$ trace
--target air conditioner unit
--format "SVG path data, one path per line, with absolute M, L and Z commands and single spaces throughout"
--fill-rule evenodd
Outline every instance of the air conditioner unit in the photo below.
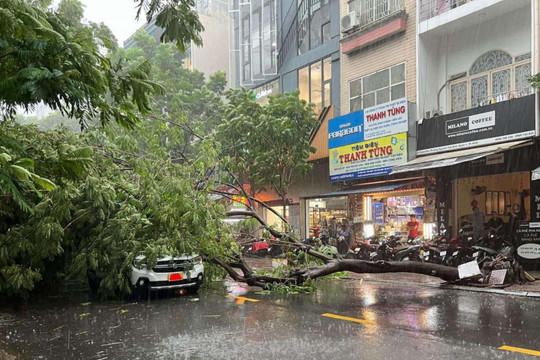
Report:
M 428 111 L 427 112 L 426 110 L 424 119 L 430 119 L 434 117 L 437 117 L 443 115 L 443 112 L 439 109 L 433 109 Z
M 356 27 L 359 25 L 359 20 L 356 11 L 351 11 L 351 12 L 341 18 L 341 29 L 342 33 L 343 33 L 347 32 Z

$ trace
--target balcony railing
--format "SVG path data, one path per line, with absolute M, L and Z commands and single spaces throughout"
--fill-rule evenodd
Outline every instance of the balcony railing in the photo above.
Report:
M 421 0 L 420 3 L 419 16 L 420 14 L 420 21 L 423 21 L 439 15 L 465 4 L 475 0 Z
M 359 25 L 359 29 L 365 28 L 397 13 L 404 10 L 404 0 L 361 0 L 357 10 Z

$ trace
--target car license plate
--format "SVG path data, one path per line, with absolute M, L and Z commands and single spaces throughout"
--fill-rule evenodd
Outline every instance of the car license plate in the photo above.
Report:
M 173 274 L 169 274 L 169 281 L 179 281 L 183 279 L 183 274 L 181 273 L 171 273 Z
M 442 257 L 446 256 L 446 251 L 441 251 L 440 254 L 441 258 Z
M 479 251 L 474 253 L 473 254 L 474 259 L 475 258 L 479 256 Z

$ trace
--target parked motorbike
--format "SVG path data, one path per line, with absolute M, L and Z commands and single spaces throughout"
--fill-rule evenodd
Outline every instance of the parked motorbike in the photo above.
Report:
M 373 253 L 377 251 L 378 246 L 373 244 L 368 244 L 364 242 L 361 241 L 356 243 L 356 247 L 353 251 L 354 256 L 352 256 L 356 259 L 363 260 L 370 260 L 370 256 L 372 252 Z
M 475 251 L 472 256 L 478 263 L 480 267 L 486 262 L 493 261 L 500 255 L 504 256 L 511 261 L 515 255 L 515 249 L 512 243 L 508 242 L 505 236 L 498 236 L 494 233 L 490 233 L 486 238 L 482 239 L 477 244 L 472 246 Z

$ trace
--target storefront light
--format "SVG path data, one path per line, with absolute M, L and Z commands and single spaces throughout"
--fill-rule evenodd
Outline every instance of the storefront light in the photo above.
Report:
M 364 220 L 368 220 L 366 221 L 372 220 L 372 197 L 370 196 L 364 196 L 363 206 L 363 210 Z
M 373 223 L 371 222 L 365 222 L 363 227 L 364 231 L 364 237 L 367 238 L 368 238 L 375 235 L 375 227 Z
M 434 223 L 424 223 L 423 226 L 423 235 L 426 240 L 432 239 L 433 237 L 436 233 L 436 224 Z

